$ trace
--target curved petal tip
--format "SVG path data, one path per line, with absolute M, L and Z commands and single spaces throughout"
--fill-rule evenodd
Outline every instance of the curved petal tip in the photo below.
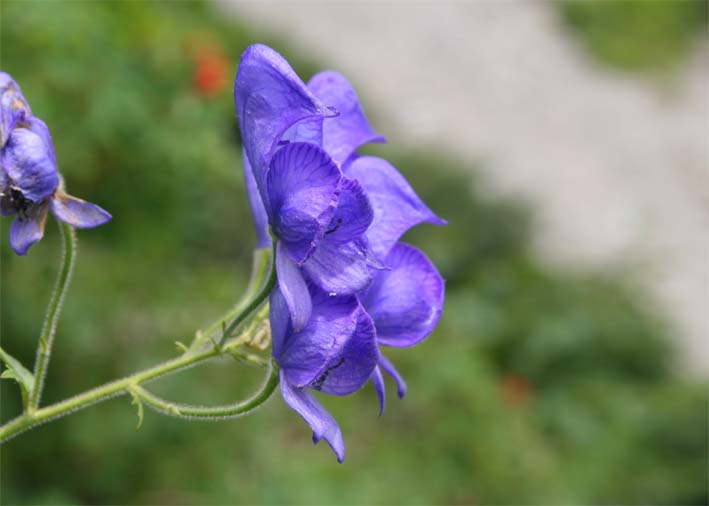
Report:
M 326 440 L 336 455 L 338 462 L 341 463 L 345 460 L 345 448 L 341 431 L 338 424 L 332 416 L 307 389 L 295 388 L 287 382 L 282 370 L 280 385 L 282 395 L 286 403 L 304 419 L 310 426 L 313 431 L 312 441 L 316 444 L 322 439 Z
M 46 219 L 46 206 L 42 209 L 38 209 L 34 215 L 26 218 L 16 217 L 11 226 L 10 231 L 10 243 L 11 247 L 16 254 L 20 256 L 26 255 L 30 247 L 40 240 L 43 237 Z
M 62 221 L 76 228 L 94 228 L 104 224 L 112 219 L 111 214 L 98 206 L 67 194 L 62 191 L 57 191 L 54 196 L 50 201 L 50 207 L 53 214 Z

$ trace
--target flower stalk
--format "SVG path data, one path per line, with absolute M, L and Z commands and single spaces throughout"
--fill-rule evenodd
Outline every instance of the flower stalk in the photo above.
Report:
M 260 290 L 252 299 L 246 308 L 234 318 L 232 322 L 224 330 L 218 346 L 222 347 L 229 337 L 245 320 L 250 314 L 257 310 L 265 302 L 275 286 L 277 278 L 276 269 L 276 254 L 277 240 L 273 238 L 273 244 L 270 256 L 270 267 L 267 280 Z M 252 279 L 248 286 L 251 289 L 261 285 L 263 281 L 257 282 Z
M 197 406 L 170 402 L 148 391 L 139 384 L 129 388 L 133 396 L 158 412 L 168 416 L 190 420 L 200 420 L 215 421 L 231 419 L 242 416 L 252 411 L 266 401 L 272 395 L 279 383 L 279 368 L 269 359 L 266 364 L 268 373 L 264 382 L 256 394 L 247 400 L 228 405 L 213 407 Z
M 73 273 L 77 250 L 77 239 L 73 227 L 61 221 L 57 220 L 63 247 L 61 265 L 57 280 L 48 305 L 43 327 L 40 334 L 37 351 L 34 372 L 34 384 L 29 396 L 29 402 L 25 409 L 32 411 L 38 408 L 41 398 L 44 382 L 49 364 L 57 324 L 61 311 L 64 298 L 68 290 Z

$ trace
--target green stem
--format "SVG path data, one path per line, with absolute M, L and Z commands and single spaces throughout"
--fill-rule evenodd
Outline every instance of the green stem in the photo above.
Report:
M 245 401 L 223 406 L 210 407 L 198 406 L 170 402 L 159 397 L 138 385 L 131 388 L 130 392 L 136 397 L 160 413 L 170 416 L 192 420 L 205 420 L 214 421 L 235 418 L 248 413 L 265 402 L 275 390 L 279 382 L 279 376 L 278 367 L 269 359 L 268 364 L 268 375 L 257 393 L 249 399 Z
M 187 367 L 194 364 L 216 356 L 221 353 L 216 349 L 211 349 L 195 355 L 184 355 L 149 369 L 106 384 L 55 404 L 26 413 L 8 422 L 0 428 L 0 442 L 3 442 L 28 429 L 40 424 L 73 412 L 118 395 L 122 395 L 128 392 L 130 387 Z
M 21 415 L 0 427 L 0 443 L 4 442 L 26 430 L 56 418 L 88 407 L 92 405 L 116 396 L 135 392 L 137 387 L 141 384 L 173 372 L 181 370 L 231 351 L 231 345 L 238 346 L 245 340 L 240 336 L 224 347 L 215 347 L 195 353 L 186 353 L 176 358 L 142 371 L 95 388 L 71 398 Z M 275 388 L 277 382 L 273 377 L 274 373 L 272 369 L 269 377 L 262 390 L 253 398 L 248 401 L 241 409 L 251 409 L 266 401 Z M 234 409 L 234 405 L 229 408 Z
M 268 251 L 257 253 L 254 260 L 255 268 L 244 298 L 226 315 L 208 328 L 205 335 L 209 335 L 235 314 L 234 320 L 224 332 L 220 343 L 206 349 L 191 349 L 178 357 L 148 369 L 98 387 L 71 398 L 43 408 L 31 409 L 0 427 L 0 444 L 24 431 L 51 420 L 82 409 L 115 396 L 131 393 L 138 401 L 142 401 L 164 414 L 185 418 L 206 419 L 228 418 L 244 414 L 266 401 L 278 385 L 278 368 L 268 360 L 269 372 L 267 380 L 257 394 L 245 402 L 213 408 L 171 403 L 160 398 L 142 388 L 141 384 L 175 371 L 181 370 L 226 353 L 253 363 L 256 359 L 241 352 L 238 348 L 249 343 L 267 316 L 267 311 L 257 311 L 275 285 L 276 277 L 274 256 L 275 242 L 274 249 L 270 256 Z M 49 315 L 56 325 L 57 308 L 61 303 L 71 271 L 74 254 L 73 239 L 65 244 L 71 260 L 62 271 L 58 285 L 64 287 L 56 298 L 53 294 Z M 230 342 L 226 342 L 229 336 L 244 322 L 253 315 L 252 324 Z M 45 369 L 49 353 L 40 353 L 37 363 Z M 269 263 L 271 267 L 268 280 L 263 282 Z M 54 328 L 48 327 L 49 339 L 50 346 Z M 244 307 L 245 301 L 250 299 L 250 303 Z M 260 285 L 260 291 L 254 295 Z
M 218 320 L 205 330 L 204 335 L 209 336 L 219 328 L 224 322 L 228 322 L 242 311 L 250 300 L 254 297 L 266 278 L 271 259 L 271 250 L 267 248 L 263 248 L 254 250 L 253 254 L 251 276 L 246 290 L 237 304 Z
M 62 303 L 68 289 L 71 279 L 76 256 L 76 237 L 74 228 L 58 220 L 57 221 L 63 243 L 62 264 L 48 307 L 43 327 L 39 338 L 34 373 L 34 384 L 29 399 L 28 411 L 36 410 L 39 405 L 50 358 L 58 319 L 61 312 Z
M 228 327 L 224 331 L 219 344 L 220 348 L 228 338 L 246 318 L 251 313 L 258 309 L 267 298 L 276 284 L 277 277 L 276 270 L 276 248 L 277 242 L 274 237 L 272 247 L 269 277 L 257 295 L 251 301 L 247 307 L 242 312 L 237 315 Z

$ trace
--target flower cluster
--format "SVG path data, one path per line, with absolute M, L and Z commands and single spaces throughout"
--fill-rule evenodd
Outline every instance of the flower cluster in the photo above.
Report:
M 400 398 L 406 391 L 405 383 L 392 364 L 381 354 L 380 346 L 409 347 L 429 336 L 441 316 L 444 297 L 444 280 L 423 252 L 398 240 L 410 228 L 421 223 L 446 224 L 423 203 L 404 178 L 392 165 L 380 158 L 359 155 L 356 151 L 363 144 L 385 140 L 370 127 L 353 89 L 340 73 L 329 71 L 318 73 L 305 85 L 282 56 L 264 45 L 253 45 L 244 52 L 239 65 L 234 90 L 237 113 L 243 141 L 245 178 L 260 248 L 270 245 L 269 227 L 277 241 L 275 259 L 278 283 L 269 300 L 274 357 L 281 369 L 280 388 L 286 403 L 303 417 L 313 430 L 313 441 L 327 440 L 341 463 L 346 452 L 338 424 L 313 395 L 313 390 L 333 395 L 350 395 L 371 380 L 379 397 L 381 413 L 385 405 L 384 371 L 395 380 Z
M 77 228 L 92 228 L 103 224 L 111 219 L 110 214 L 95 205 L 69 195 L 62 190 L 50 133 L 45 123 L 33 115 L 17 83 L 6 72 L 0 72 L 0 215 L 17 215 L 10 228 L 10 245 L 18 255 L 25 255 L 30 247 L 42 238 L 48 210 L 62 221 Z

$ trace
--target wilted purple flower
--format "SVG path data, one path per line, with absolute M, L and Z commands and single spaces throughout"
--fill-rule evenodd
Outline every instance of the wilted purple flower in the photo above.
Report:
M 7 73 L 0 71 L 0 147 L 5 145 L 10 134 L 17 123 L 32 115 L 31 110 L 16 82 Z
M 361 388 L 368 380 L 376 367 L 379 354 L 377 348 L 374 324 L 355 296 L 329 296 L 313 284 L 309 286 L 313 303 L 312 315 L 305 327 L 297 333 L 294 329 L 286 303 L 280 291 L 274 290 L 270 299 L 270 316 L 274 357 L 281 368 L 281 391 L 286 403 L 303 417 L 313 430 L 313 439 L 315 443 L 324 438 L 336 454 L 339 462 L 344 461 L 345 449 L 341 432 L 336 421 L 317 400 L 311 390 L 339 396 L 351 394 Z
M 51 136 L 45 123 L 38 118 L 34 117 L 16 82 L 6 72 L 0 72 L 0 135 L 2 142 L 0 146 L 0 215 L 17 215 L 10 228 L 10 245 L 18 255 L 25 255 L 30 247 L 42 238 L 47 214 L 49 210 L 62 221 L 77 228 L 91 228 L 105 223 L 111 219 L 110 214 L 95 205 L 66 194 L 61 188 Z

